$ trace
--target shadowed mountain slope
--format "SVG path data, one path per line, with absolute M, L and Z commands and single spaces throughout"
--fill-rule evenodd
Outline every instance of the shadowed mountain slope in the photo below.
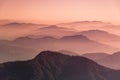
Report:
M 114 70 L 107 68 L 104 67 L 99 65 L 93 61 L 89 59 L 83 57 L 77 56 L 69 56 L 61 54 L 62 53 L 47 51 L 43 51 L 45 52 L 42 52 L 37 56 L 33 59 L 28 61 L 25 61 L 9 62 L 1 64 L 0 65 L 0 80 L 120 80 L 120 71 Z

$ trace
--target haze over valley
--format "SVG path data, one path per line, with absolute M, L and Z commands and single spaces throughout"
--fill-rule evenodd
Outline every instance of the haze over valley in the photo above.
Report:
M 114 32 L 115 30 L 117 33 L 117 29 L 114 28 L 112 32 L 108 30 L 106 30 L 105 26 L 109 27 L 110 26 L 118 27 L 118 25 L 114 25 L 109 23 L 105 23 L 100 21 L 82 21 L 70 23 L 65 23 L 50 25 L 43 24 L 27 23 L 13 22 L 5 21 L 1 21 L 0 32 L 0 45 L 1 53 L 5 53 L 4 54 L 0 54 L 0 60 L 1 64 L 3 62 L 19 60 L 25 60 L 30 59 L 37 55 L 40 51 L 48 50 L 59 51 L 65 53 L 63 54 L 71 55 L 75 55 L 79 56 L 87 53 L 106 53 L 109 55 L 114 53 L 120 51 L 120 45 L 119 47 L 120 41 L 120 35 Z M 104 61 L 104 64 L 101 64 L 111 68 L 111 66 L 106 65 L 104 59 L 103 61 L 102 62 L 101 60 L 97 62 L 102 63 Z M 118 69 L 119 67 L 119 65 L 116 67 L 113 66 L 113 68 Z M 96 58 L 99 57 L 99 59 L 101 54 L 100 55 L 96 55 Z M 97 61 L 97 60 L 93 58 L 93 60 Z M 75 29 L 78 28 L 78 30 Z M 113 65 L 112 62 L 111 65 Z

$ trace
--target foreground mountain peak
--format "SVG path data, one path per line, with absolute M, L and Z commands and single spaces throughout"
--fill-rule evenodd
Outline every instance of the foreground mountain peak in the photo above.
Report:
M 12 62 L 0 64 L 0 80 L 120 80 L 119 74 L 120 76 L 120 71 L 113 70 L 99 65 L 93 61 L 89 59 L 83 57 L 77 56 L 70 56 L 64 55 L 58 52 L 47 51 L 43 51 L 32 60 L 26 61 Z
M 48 57 L 60 56 L 59 57 L 64 55 L 60 53 L 55 51 L 51 51 L 47 50 L 49 51 L 44 51 L 39 53 L 35 58 L 35 59 L 39 58 Z

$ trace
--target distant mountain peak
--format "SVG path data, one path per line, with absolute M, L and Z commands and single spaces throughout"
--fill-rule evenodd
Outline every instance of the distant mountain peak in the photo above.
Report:
M 29 40 L 27 41 L 32 40 L 40 40 L 42 39 L 47 40 L 45 39 L 52 40 L 56 40 L 56 38 L 50 36 L 46 36 L 38 38 L 35 38 L 30 36 L 26 36 L 24 37 L 20 37 L 15 39 L 15 41 L 20 40 Z
M 88 33 L 86 32 L 93 33 L 107 33 L 107 34 L 109 33 L 103 30 L 95 29 L 92 30 L 90 30 L 79 32 L 82 33 Z
M 120 56 L 120 51 L 113 53 L 112 55 Z
M 73 21 L 75 22 L 63 23 L 59 23 L 62 24 L 103 24 L 110 25 L 112 23 L 108 23 L 100 21 Z
M 45 36 L 41 38 L 46 39 L 57 39 L 51 36 Z
M 23 23 L 13 22 L 11 23 L 6 24 L 3 26 L 13 26 L 26 25 L 34 25 L 36 24 L 28 23 Z
M 28 36 L 25 36 L 23 37 L 16 38 L 16 40 L 24 40 L 25 39 L 26 40 L 33 39 Z
M 41 29 L 65 29 L 65 28 L 57 26 L 58 25 L 49 25 L 51 26 L 40 28 Z
M 86 53 L 81 56 L 94 60 L 98 60 L 106 57 L 110 55 L 107 53 Z
M 77 22 L 72 22 L 75 23 L 105 23 L 101 21 L 75 21 Z
M 72 39 L 77 40 L 79 39 L 80 40 L 86 40 L 84 41 L 89 40 L 91 40 L 85 36 L 81 35 L 75 35 L 71 36 L 65 36 L 60 39 L 69 39 L 74 40 Z
M 97 29 L 95 30 L 88 30 L 76 33 L 79 34 L 84 35 L 88 37 L 89 39 L 99 42 L 107 44 L 106 43 L 109 45 L 115 46 L 116 45 L 110 44 L 113 43 L 115 41 L 120 41 L 120 36 L 116 35 L 106 31 Z M 110 43 L 111 40 L 113 42 Z M 116 47 L 117 47 L 118 46 L 116 46 Z
M 57 28 L 59 27 L 55 25 L 51 25 L 48 27 Z

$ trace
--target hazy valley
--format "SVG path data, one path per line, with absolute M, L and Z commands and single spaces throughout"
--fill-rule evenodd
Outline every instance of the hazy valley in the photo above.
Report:
M 118 32 L 116 28 L 112 33 L 109 29 L 106 30 L 105 26 L 113 26 L 118 27 L 118 25 L 113 25 L 109 23 L 107 23 L 96 21 L 80 21 L 82 22 L 64 23 L 53 25 L 37 24 L 29 23 L 7 22 L 5 23 L 1 22 L 0 25 L 0 79 L 3 80 L 27 80 L 25 79 L 32 80 L 81 80 L 79 79 L 86 80 L 118 80 L 120 79 L 119 74 L 120 76 L 120 62 L 119 64 L 120 56 L 120 35 L 114 32 L 114 31 Z M 75 29 L 79 27 L 80 31 Z M 35 58 L 33 58 L 37 55 L 39 55 Z M 45 51 L 47 52 L 42 52 L 40 51 Z M 50 51 L 46 51 L 47 50 L 51 50 Z M 24 74 L 24 70 L 26 71 Z M 40 52 L 42 53 L 38 54 Z M 95 27 L 90 27 L 93 26 Z M 54 51 L 56 52 L 51 52 Z M 78 76 L 81 75 L 83 76 Z

